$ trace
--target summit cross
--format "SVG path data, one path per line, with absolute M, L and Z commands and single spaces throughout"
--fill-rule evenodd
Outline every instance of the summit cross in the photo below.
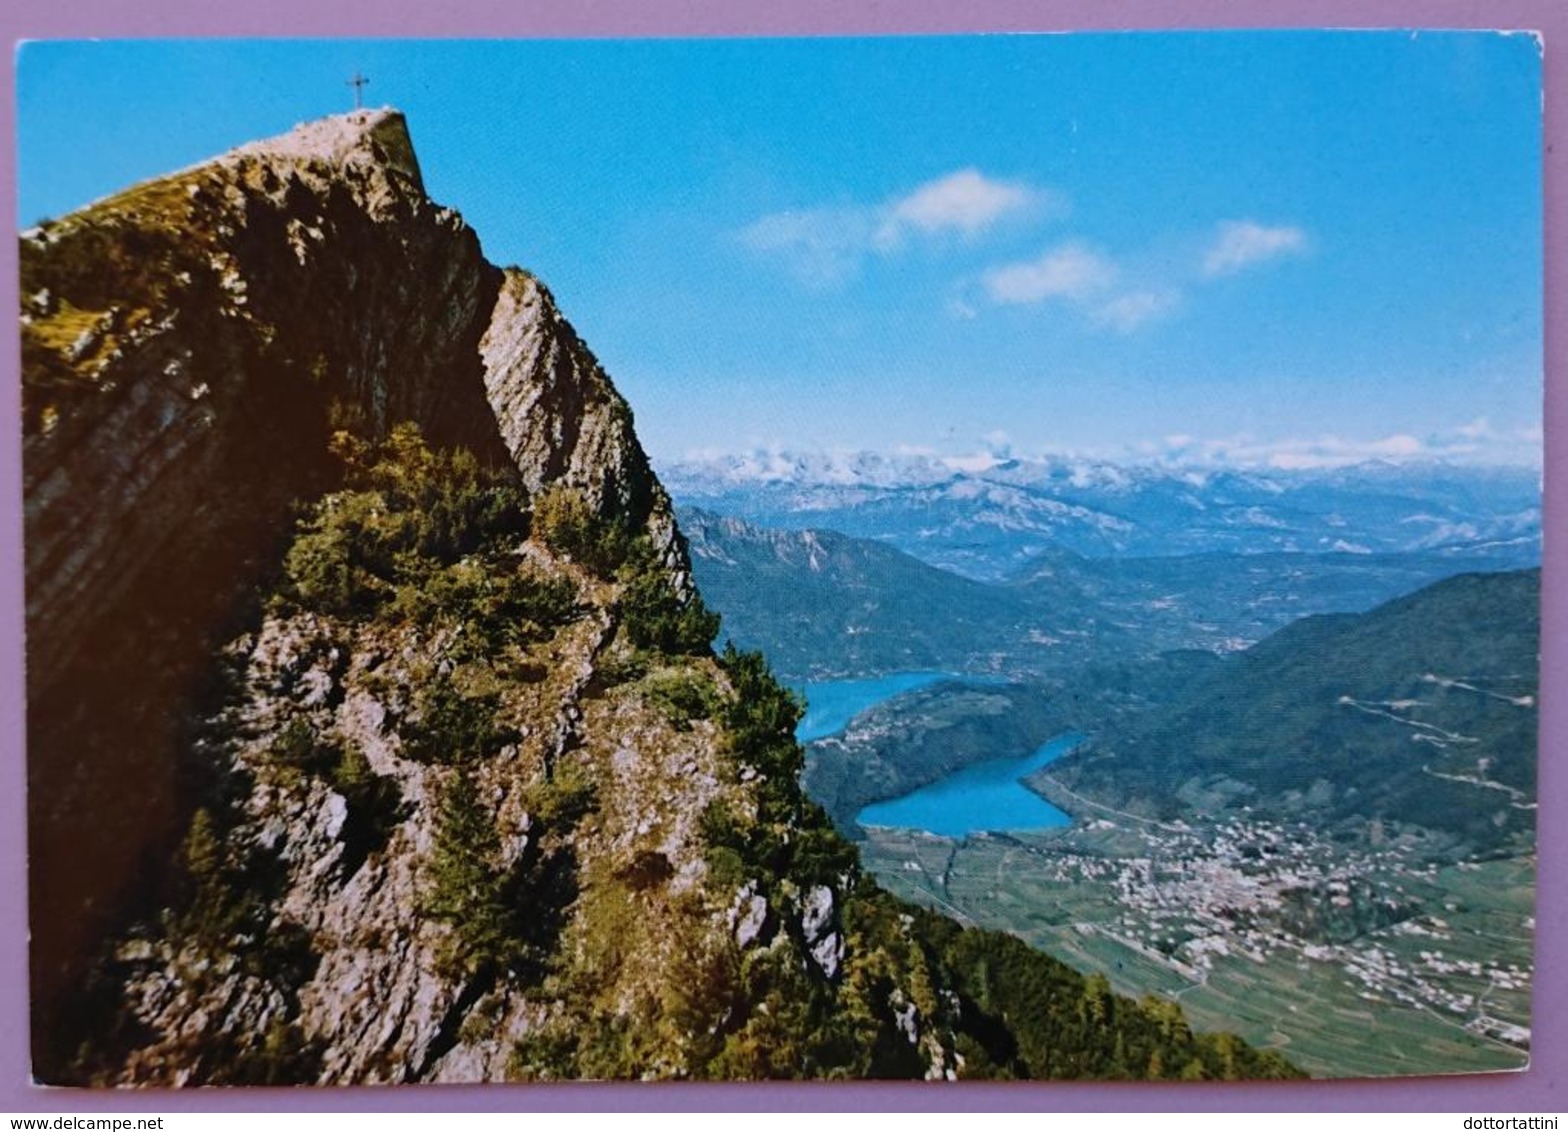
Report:
M 356 71 L 352 79 L 346 80 L 345 85 L 349 85 L 354 87 L 355 109 L 358 110 L 362 108 L 361 92 L 363 87 L 369 84 L 369 79 Z

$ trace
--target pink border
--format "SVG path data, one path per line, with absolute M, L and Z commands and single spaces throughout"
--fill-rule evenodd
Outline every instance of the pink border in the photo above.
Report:
M 128 7 L 115 0 L 78 0 L 23 13 L 6 4 L 0 22 L 13 48 L 2 62 L 11 95 L 0 106 L 0 211 L 15 218 L 15 42 L 26 37 L 662 37 L 872 35 L 1170 28 L 1410 27 L 1535 29 L 1544 34 L 1546 102 L 1546 560 L 1543 619 L 1540 938 L 1551 941 L 1537 957 L 1534 1064 L 1528 1072 L 1487 1076 L 1277 1085 L 1076 1085 L 950 1086 L 616 1085 L 93 1094 L 33 1088 L 27 1081 L 22 599 L 19 429 L 12 422 L 0 440 L 0 790 L 0 1112 L 346 1111 L 683 1110 L 1435 1111 L 1526 1114 L 1568 1110 L 1568 828 L 1554 822 L 1568 805 L 1568 769 L 1560 761 L 1568 735 L 1568 711 L 1557 692 L 1568 687 L 1568 582 L 1559 533 L 1568 521 L 1562 481 L 1568 469 L 1564 335 L 1551 316 L 1561 308 L 1568 251 L 1564 246 L 1565 83 L 1568 69 L 1555 45 L 1568 42 L 1568 6 L 1557 0 L 1267 0 L 1241 5 L 1232 0 L 968 0 L 904 0 L 897 4 L 863 0 L 673 0 L 655 5 L 629 0 L 453 0 L 441 5 L 409 0 L 359 0 L 327 6 L 316 0 L 283 0 L 229 12 L 207 0 L 157 0 Z M 0 421 L 20 422 L 16 323 L 5 319 Z M 16 309 L 16 242 L 6 240 L 0 256 L 0 306 Z

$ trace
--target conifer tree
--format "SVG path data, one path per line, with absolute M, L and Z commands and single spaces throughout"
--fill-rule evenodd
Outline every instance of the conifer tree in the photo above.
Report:
M 460 768 L 440 797 L 431 871 L 432 886 L 425 902 L 425 914 L 452 925 L 453 933 L 441 960 L 456 973 L 472 976 L 491 973 L 504 966 L 517 945 L 515 918 L 506 901 L 502 878 L 494 863 L 499 854 L 499 840 L 492 817 L 484 811 L 470 773 Z

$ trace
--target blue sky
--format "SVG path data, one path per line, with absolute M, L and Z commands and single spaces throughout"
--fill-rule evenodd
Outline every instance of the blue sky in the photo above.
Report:
M 464 213 L 493 259 L 539 273 L 632 403 L 643 440 L 656 457 L 761 446 L 911 448 L 958 454 L 982 447 L 1282 466 L 1335 464 L 1366 458 L 1539 462 L 1542 369 L 1540 57 L 1533 38 L 1477 33 L 1226 32 L 840 40 L 413 42 L 162 41 L 30 44 L 19 57 L 19 221 L 26 225 L 141 179 L 353 104 L 345 79 L 357 69 L 370 77 L 366 102 L 405 110 L 432 196 Z

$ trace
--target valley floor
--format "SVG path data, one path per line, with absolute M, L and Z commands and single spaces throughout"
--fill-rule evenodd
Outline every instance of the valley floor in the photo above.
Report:
M 1277 1049 L 1316 1077 L 1408 1075 L 1521 1069 L 1528 1062 L 1535 856 L 1439 864 L 1414 839 L 1392 836 L 1374 849 L 1347 847 L 1307 830 L 1241 818 L 1206 825 L 1160 824 L 1102 813 L 1057 833 L 979 836 L 957 841 L 908 830 L 874 829 L 861 847 L 864 861 L 892 891 L 970 923 L 1011 932 L 1081 970 L 1102 972 L 1123 994 L 1155 993 L 1178 1000 L 1195 1028 L 1231 1030 L 1260 1047 Z

